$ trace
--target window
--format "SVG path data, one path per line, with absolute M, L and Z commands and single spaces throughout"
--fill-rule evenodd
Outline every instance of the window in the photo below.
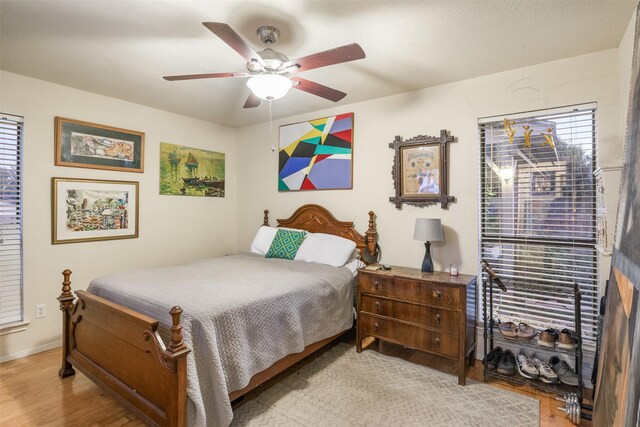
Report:
M 596 244 L 595 183 L 593 175 L 595 164 L 595 104 L 479 120 L 480 144 L 480 256 L 488 261 L 507 284 L 508 292 L 494 294 L 494 316 L 503 321 L 525 322 L 539 329 L 550 327 L 574 329 L 573 283 L 578 283 L 582 296 L 582 332 L 585 347 L 594 346 L 597 330 L 597 301 L 598 277 Z
M 23 121 L 21 117 L 11 117 L 0 113 L 0 325 L 23 321 L 22 286 L 22 134 Z

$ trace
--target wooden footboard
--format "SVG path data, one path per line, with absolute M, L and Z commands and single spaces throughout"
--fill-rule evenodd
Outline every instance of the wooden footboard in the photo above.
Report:
M 184 343 L 180 323 L 181 307 L 174 307 L 170 312 L 173 321 L 171 343 L 166 348 L 157 331 L 159 321 L 83 291 L 71 292 L 70 271 L 65 269 L 62 293 L 58 299 L 63 316 L 63 343 L 62 366 L 58 374 L 63 378 L 75 374 L 74 366 L 103 389 L 111 394 L 150 425 L 173 426 L 186 426 L 186 409 L 187 355 L 190 351 Z

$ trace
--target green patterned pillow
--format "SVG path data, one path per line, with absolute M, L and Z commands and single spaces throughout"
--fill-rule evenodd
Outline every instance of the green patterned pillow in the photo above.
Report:
M 278 229 L 270 247 L 268 251 L 265 255 L 266 258 L 277 258 L 293 260 L 295 258 L 296 254 L 306 235 L 306 231 L 299 231 L 283 229 Z

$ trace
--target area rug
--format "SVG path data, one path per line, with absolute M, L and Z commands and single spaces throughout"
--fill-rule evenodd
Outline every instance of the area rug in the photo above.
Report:
M 234 411 L 232 426 L 430 426 L 447 426 L 535 427 L 539 425 L 539 403 L 536 399 L 468 380 L 466 386 L 458 386 L 456 377 L 395 357 L 384 355 L 370 349 L 358 354 L 353 346 L 341 343 Z

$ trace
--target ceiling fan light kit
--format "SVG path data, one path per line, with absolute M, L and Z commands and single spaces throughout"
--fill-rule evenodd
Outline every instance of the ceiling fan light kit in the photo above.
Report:
M 257 29 L 257 34 L 260 40 L 266 47 L 262 51 L 257 52 L 227 24 L 214 22 L 206 22 L 202 24 L 242 56 L 247 62 L 246 67 L 248 72 L 232 73 L 217 73 L 165 76 L 164 79 L 169 81 L 232 77 L 251 77 L 246 83 L 251 92 L 243 108 L 253 108 L 259 106 L 261 98 L 270 101 L 284 97 L 292 87 L 337 103 L 347 94 L 337 90 L 308 80 L 296 77 L 289 77 L 290 74 L 365 58 L 365 53 L 357 43 L 350 44 L 293 60 L 289 60 L 287 56 L 272 49 L 271 46 L 276 43 L 280 33 L 277 28 L 269 26 L 262 26 Z
M 262 99 L 271 101 L 279 99 L 285 96 L 293 85 L 291 80 L 281 75 L 275 74 L 263 74 L 251 77 L 247 82 L 247 85 L 253 93 L 253 94 Z

